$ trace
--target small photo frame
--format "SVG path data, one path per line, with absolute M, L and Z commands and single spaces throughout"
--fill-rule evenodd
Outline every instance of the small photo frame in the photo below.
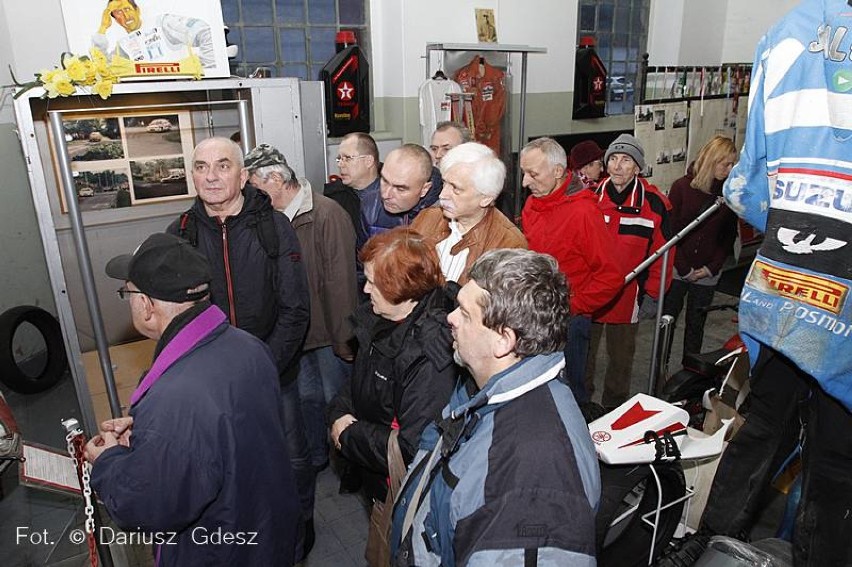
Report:
M 78 202 L 81 211 L 99 211 L 194 197 L 196 193 L 191 177 L 186 175 L 185 160 L 189 159 L 193 148 L 193 139 L 189 111 L 176 111 L 162 114 L 140 113 L 88 116 L 84 118 L 71 117 L 63 120 L 63 129 Z M 64 191 L 60 191 L 61 213 L 68 213 Z M 58 177 L 59 167 L 55 162 Z M 58 153 L 54 150 L 54 161 Z
M 496 20 L 494 16 L 494 9 L 489 9 L 475 8 L 477 32 L 478 41 L 484 43 L 496 43 L 497 39 Z
M 130 169 L 132 173 L 132 184 L 131 201 L 133 205 L 166 201 L 185 198 L 190 196 L 186 173 L 184 156 L 169 157 L 137 160 L 130 160 Z

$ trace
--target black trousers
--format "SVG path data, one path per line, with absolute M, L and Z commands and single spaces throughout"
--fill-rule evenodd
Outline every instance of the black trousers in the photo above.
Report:
M 766 490 L 772 477 L 799 440 L 799 433 L 804 425 L 802 464 L 803 485 L 793 537 L 793 553 L 795 566 L 852 566 L 852 414 L 839 402 L 825 393 L 813 379 L 776 351 L 763 346 L 751 379 L 751 407 L 745 422 L 724 453 L 716 474 L 702 520 L 702 527 L 711 533 L 742 537 L 749 531 L 765 502 Z
M 688 353 L 695 354 L 701 353 L 706 319 L 708 315 L 703 309 L 711 305 L 714 296 L 715 286 L 706 286 L 673 279 L 664 301 L 664 314 L 673 316 L 676 322 L 685 302 L 686 308 L 683 347 L 683 356 Z M 666 355 L 666 362 L 670 356 L 670 348 Z

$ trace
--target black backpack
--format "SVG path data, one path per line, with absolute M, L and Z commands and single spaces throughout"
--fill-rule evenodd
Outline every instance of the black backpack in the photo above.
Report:
M 259 241 L 263 249 L 270 258 L 277 258 L 279 254 L 279 236 L 275 227 L 272 208 L 260 211 L 254 211 L 248 223 L 257 231 Z M 194 210 L 190 209 L 182 214 L 179 221 L 178 236 L 187 241 L 194 247 L 198 247 L 198 232 L 197 219 Z

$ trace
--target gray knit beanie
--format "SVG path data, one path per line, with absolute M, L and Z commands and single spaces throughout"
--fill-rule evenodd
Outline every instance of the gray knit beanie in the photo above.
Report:
M 622 134 L 611 143 L 605 153 L 604 158 L 605 166 L 610 156 L 617 153 L 629 155 L 636 163 L 639 167 L 640 171 L 644 171 L 646 167 L 644 155 L 644 151 L 638 139 L 629 134 Z

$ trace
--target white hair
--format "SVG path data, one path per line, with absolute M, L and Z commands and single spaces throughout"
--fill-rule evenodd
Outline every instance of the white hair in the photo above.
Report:
M 502 192 L 506 174 L 506 166 L 496 155 L 493 150 L 482 144 L 475 142 L 467 142 L 453 148 L 441 159 L 440 168 L 442 176 L 457 164 L 470 164 L 470 178 L 476 191 L 484 196 L 495 199 Z

